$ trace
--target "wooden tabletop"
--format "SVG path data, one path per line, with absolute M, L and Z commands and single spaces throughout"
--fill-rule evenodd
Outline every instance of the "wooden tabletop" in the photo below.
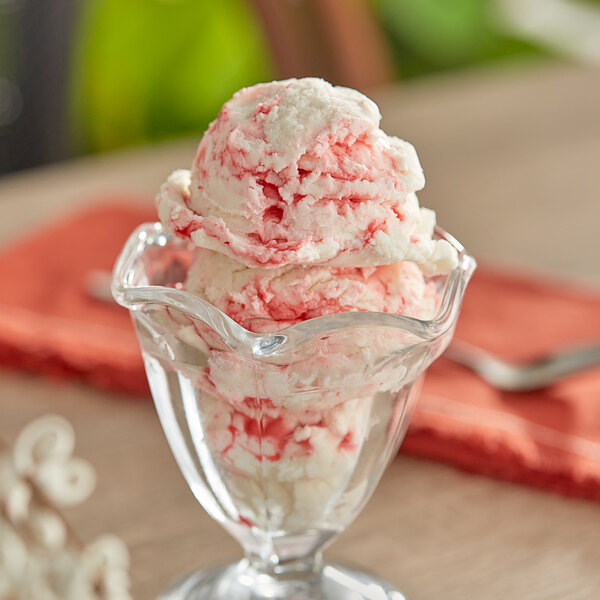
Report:
M 598 225 L 600 214 L 597 179 L 600 154 L 600 71 L 571 67 L 539 66 L 523 70 L 441 77 L 402 88 L 382 89 L 376 96 L 384 116 L 383 128 L 415 143 L 429 183 L 419 199 L 437 211 L 440 222 L 478 256 L 579 279 L 595 285 L 600 283 Z M 463 473 L 430 462 L 401 457 L 393 461 L 367 508 L 327 553 L 331 559 L 358 564 L 399 586 L 410 600 L 599 599 L 600 595 L 600 506 Z M 84 539 L 109 531 L 122 536 L 132 552 L 133 593 L 138 600 L 151 599 L 174 578 L 197 567 L 235 559 L 241 553 L 235 542 L 201 510 L 177 470 L 150 402 L 112 395 L 71 383 L 50 381 L 7 371 L 0 374 L 0 437 L 10 442 L 26 422 L 49 411 L 65 415 L 76 426 L 78 454 L 90 460 L 98 470 L 98 487 L 90 500 L 67 514 Z M 0 241 L 5 241 L 49 218 L 107 194 L 129 192 L 142 196 L 153 194 L 170 170 L 190 164 L 196 140 L 187 140 L 84 159 L 0 179 Z

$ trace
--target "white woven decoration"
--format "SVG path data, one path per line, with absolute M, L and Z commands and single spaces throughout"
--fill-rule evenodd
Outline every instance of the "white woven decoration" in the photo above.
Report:
M 115 536 L 105 535 L 86 545 L 77 539 L 60 512 L 60 508 L 73 506 L 82 502 L 91 494 L 95 484 L 95 472 L 88 462 L 72 456 L 75 442 L 74 432 L 68 421 L 58 416 L 45 416 L 31 423 L 21 432 L 13 448 L 0 447 L 0 600 L 130 600 L 129 553 L 124 543 Z

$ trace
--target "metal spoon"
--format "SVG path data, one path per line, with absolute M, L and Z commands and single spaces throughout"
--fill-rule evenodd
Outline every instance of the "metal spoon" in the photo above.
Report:
M 529 391 L 545 387 L 569 375 L 600 365 L 600 343 L 560 350 L 524 363 L 510 363 L 482 349 L 456 339 L 454 339 L 444 354 L 445 357 L 472 370 L 493 386 L 503 391 Z M 114 302 L 110 290 L 110 273 L 102 271 L 91 271 L 84 281 L 85 292 L 91 297 L 108 302 Z
M 504 391 L 529 391 L 543 388 L 565 377 L 600 365 L 600 343 L 596 342 L 585 346 L 579 346 L 559 350 L 523 363 L 514 363 L 503 360 L 486 351 L 459 340 L 453 340 L 446 352 L 445 357 L 470 369 L 493 386 Z

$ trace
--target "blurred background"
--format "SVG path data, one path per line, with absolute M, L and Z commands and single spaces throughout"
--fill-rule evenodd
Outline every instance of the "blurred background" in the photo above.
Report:
M 275 78 L 314 75 L 365 91 L 397 80 L 408 86 L 413 80 L 444 71 L 496 68 L 528 61 L 557 61 L 600 62 L 600 0 L 218 0 L 0 0 L 0 174 L 70 157 L 202 132 L 236 88 Z

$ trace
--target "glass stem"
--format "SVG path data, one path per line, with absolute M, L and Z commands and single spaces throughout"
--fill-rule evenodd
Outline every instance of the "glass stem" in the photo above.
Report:
M 279 600 L 313 598 L 321 578 L 323 566 L 321 552 L 301 557 L 296 557 L 283 560 L 275 555 L 267 560 L 259 555 L 247 553 L 239 578 L 239 582 L 252 589 L 257 598 L 265 597 Z

